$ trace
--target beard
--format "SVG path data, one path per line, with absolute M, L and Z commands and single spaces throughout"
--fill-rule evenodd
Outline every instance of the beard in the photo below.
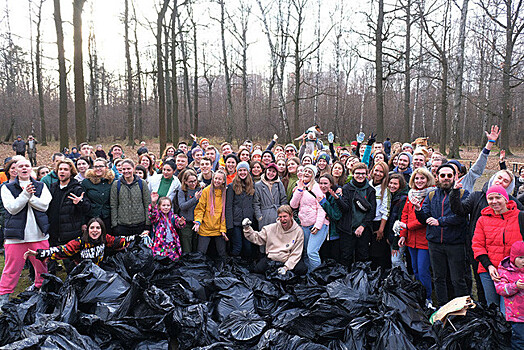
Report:
M 437 187 L 444 190 L 449 190 L 453 187 L 454 183 L 453 181 L 449 182 L 440 182 L 440 180 L 437 184 Z

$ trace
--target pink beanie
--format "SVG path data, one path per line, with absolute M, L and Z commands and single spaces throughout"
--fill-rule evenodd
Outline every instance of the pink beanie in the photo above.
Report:
M 494 185 L 490 187 L 486 193 L 486 197 L 490 195 L 488 194 L 494 193 L 498 193 L 503 196 L 506 200 L 507 201 L 509 201 L 509 197 L 506 190 L 503 186 L 499 185 Z
M 510 251 L 510 259 L 511 263 L 515 264 L 515 259 L 520 256 L 524 256 L 524 241 L 518 241 L 514 243 L 513 244 Z

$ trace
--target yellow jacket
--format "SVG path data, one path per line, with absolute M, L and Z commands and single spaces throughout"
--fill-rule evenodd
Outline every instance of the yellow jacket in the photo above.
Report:
M 194 213 L 194 220 L 200 222 L 198 234 L 202 236 L 221 236 L 221 232 L 226 232 L 226 226 L 225 215 L 223 220 L 222 212 L 223 208 L 222 203 L 223 199 L 221 190 L 215 190 L 215 215 L 211 216 L 209 201 L 210 191 L 211 186 L 207 186 L 202 192 L 202 194 L 196 207 Z M 224 189 L 223 193 L 225 198 L 226 191 Z

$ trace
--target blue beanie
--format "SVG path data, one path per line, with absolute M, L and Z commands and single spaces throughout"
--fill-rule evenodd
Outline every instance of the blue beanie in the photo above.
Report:
M 239 163 L 238 163 L 237 167 L 237 171 L 242 168 L 244 168 L 248 170 L 248 172 L 250 171 L 250 167 L 248 162 L 243 161 Z
M 318 161 L 318 160 L 323 159 L 329 164 L 330 162 L 330 156 L 326 153 L 321 153 L 321 154 L 317 156 L 317 163 Z

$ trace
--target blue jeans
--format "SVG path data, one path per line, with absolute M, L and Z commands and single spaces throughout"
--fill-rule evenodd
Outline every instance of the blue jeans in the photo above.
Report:
M 309 273 L 317 267 L 321 265 L 321 260 L 319 255 L 319 251 L 327 236 L 329 228 L 329 226 L 324 224 L 320 230 L 315 234 L 311 234 L 311 229 L 315 226 L 302 226 L 304 234 L 304 247 L 306 251 L 305 262 L 308 268 Z
M 242 252 L 245 257 L 246 256 L 250 257 L 252 255 L 251 248 L 251 243 L 244 237 L 243 230 L 242 226 L 235 226 L 229 231 L 230 235 L 229 237 L 231 241 L 231 256 L 239 256 Z
M 396 267 L 399 266 L 402 270 L 403 272 L 407 273 L 407 271 L 406 264 L 404 260 L 404 256 L 406 249 L 407 248 L 404 246 L 399 248 L 399 249 L 395 255 L 393 254 L 394 250 L 392 250 L 391 259 L 392 267 Z
M 511 343 L 512 349 L 524 349 L 524 323 L 515 322 L 511 322 L 512 328 L 512 334 Z
M 494 283 L 490 276 L 489 272 L 482 272 L 484 273 L 479 273 L 479 275 L 485 295 L 486 301 L 488 305 L 493 304 L 497 305 L 500 309 L 500 310 L 504 316 L 505 314 L 504 299 L 496 291 Z M 523 340 L 524 342 L 524 337 Z
M 424 286 L 426 290 L 426 299 L 431 301 L 432 287 L 431 283 L 430 264 L 430 258 L 428 249 L 421 249 L 408 247 L 411 258 L 413 271 L 416 279 L 420 281 Z

